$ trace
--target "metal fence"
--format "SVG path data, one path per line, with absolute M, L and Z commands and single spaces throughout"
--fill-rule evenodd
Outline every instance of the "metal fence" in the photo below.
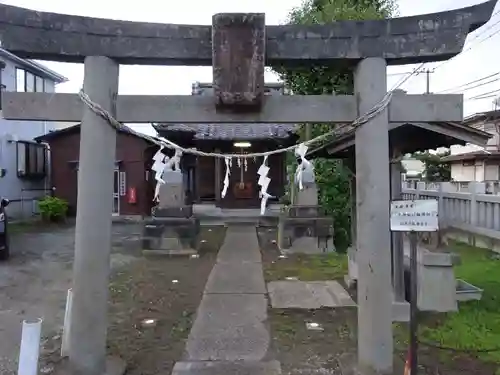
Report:
M 53 191 L 49 189 L 21 189 L 19 196 L 7 197 L 10 201 L 10 203 L 7 209 L 7 213 L 10 219 L 15 221 L 20 220 L 25 220 L 39 216 L 38 202 L 45 197 L 52 194 Z
M 408 188 L 404 183 L 402 189 L 403 199 L 438 199 L 440 227 L 444 229 L 451 227 L 473 234 L 483 236 L 497 240 L 500 240 L 500 195 L 491 194 L 486 194 L 486 183 L 472 182 L 468 184 L 469 192 L 460 191 L 452 184 L 446 182 L 430 184 L 423 182 L 418 182 L 414 188 Z

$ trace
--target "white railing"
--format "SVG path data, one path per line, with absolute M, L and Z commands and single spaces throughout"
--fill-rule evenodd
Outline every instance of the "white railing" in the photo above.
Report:
M 451 227 L 473 234 L 488 237 L 493 239 L 500 240 L 500 195 L 490 194 L 486 194 L 486 183 L 470 182 L 468 192 L 461 191 L 457 192 L 456 187 L 449 183 L 440 183 L 428 185 L 424 182 L 418 182 L 414 188 L 409 188 L 404 184 L 402 189 L 403 199 L 435 199 L 439 201 L 439 207 L 440 227 L 444 229 Z
M 422 184 L 424 190 L 439 190 L 439 185 L 444 184 L 447 186 L 447 191 L 452 192 L 470 192 L 469 185 L 474 182 L 457 181 L 445 182 L 427 182 L 412 180 L 408 180 L 403 183 L 403 188 L 414 189 L 418 183 Z M 495 194 L 500 195 L 500 181 L 487 181 L 479 183 L 485 185 L 485 193 L 490 194 Z

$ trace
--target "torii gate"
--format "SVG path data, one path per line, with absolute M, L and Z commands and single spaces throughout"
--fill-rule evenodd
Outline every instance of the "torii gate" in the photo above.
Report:
M 386 66 L 447 60 L 461 52 L 468 33 L 484 25 L 490 18 L 497 0 L 490 0 L 478 5 L 446 12 L 384 20 L 338 22 L 326 25 L 307 25 L 266 26 L 264 13 L 214 15 L 212 26 L 190 26 L 118 21 L 40 12 L 0 4 L 0 36 L 2 47 L 23 58 L 85 63 L 84 92 L 121 122 L 206 123 L 347 123 L 366 113 L 386 95 Z M 70 361 L 77 374 L 102 375 L 105 370 L 108 286 L 114 158 L 116 141 L 115 132 L 104 119 L 87 107 L 74 94 L 3 93 L 3 115 L 6 119 L 52 121 L 82 121 L 73 285 L 74 293 L 71 326 Z M 393 354 L 391 264 L 389 218 L 389 157 L 388 130 L 389 122 L 417 122 L 462 121 L 463 95 L 395 95 L 388 106 L 356 131 L 356 154 L 359 280 L 358 285 L 358 361 L 361 368 L 384 373 L 391 371 Z M 199 96 L 118 96 L 119 64 L 174 65 L 213 65 L 215 98 Z M 266 64 L 355 64 L 355 96 L 264 96 L 264 68 Z

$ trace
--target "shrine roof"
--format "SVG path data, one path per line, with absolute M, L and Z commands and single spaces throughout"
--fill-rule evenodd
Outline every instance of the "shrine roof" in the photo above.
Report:
M 402 154 L 412 153 L 418 151 L 422 151 L 455 145 L 464 145 L 468 143 L 485 146 L 491 134 L 468 126 L 463 124 L 451 122 L 431 122 L 427 123 L 390 123 L 389 128 L 389 141 L 391 150 L 397 150 Z M 356 129 L 351 126 L 343 128 L 337 132 L 334 139 L 323 145 L 316 147 L 311 147 L 311 151 L 307 153 L 309 158 L 351 158 L 354 156 L 355 134 Z
M 176 133 L 181 132 L 192 133 L 195 140 L 236 140 L 277 139 L 288 139 L 298 127 L 298 125 L 292 124 L 156 124 L 152 126 L 161 134 L 172 132 Z
M 474 123 L 481 122 L 498 120 L 500 117 L 500 110 L 490 110 L 492 111 L 479 112 L 472 115 L 464 119 L 463 123 L 470 125 L 473 125 Z
M 500 159 L 500 151 L 496 150 L 489 151 L 483 150 L 476 151 L 465 153 L 451 155 L 441 158 L 441 162 L 450 162 L 459 161 L 469 160 Z
M 57 137 L 71 134 L 80 130 L 80 123 L 65 128 L 53 131 L 37 137 L 33 140 L 40 142 L 48 141 Z M 151 136 L 144 135 L 132 129 L 127 126 L 122 124 L 122 127 L 117 132 L 128 134 L 144 140 L 149 142 L 151 141 L 147 138 Z

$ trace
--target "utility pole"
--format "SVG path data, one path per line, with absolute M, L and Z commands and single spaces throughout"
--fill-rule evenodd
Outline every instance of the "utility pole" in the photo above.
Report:
M 500 96 L 493 100 L 493 104 L 495 113 L 494 117 L 495 118 L 494 122 L 495 126 L 495 131 L 496 129 L 497 134 L 500 134 L 500 122 L 499 117 L 496 113 L 499 110 L 500 106 Z M 497 141 L 497 146 L 496 144 L 497 150 L 497 151 L 500 150 L 500 136 Z
M 425 69 L 426 70 L 422 69 L 423 70 L 419 70 L 416 74 L 418 75 L 419 74 L 425 73 L 426 75 L 426 94 L 430 94 L 430 74 L 435 72 L 433 71 L 435 70 Z

